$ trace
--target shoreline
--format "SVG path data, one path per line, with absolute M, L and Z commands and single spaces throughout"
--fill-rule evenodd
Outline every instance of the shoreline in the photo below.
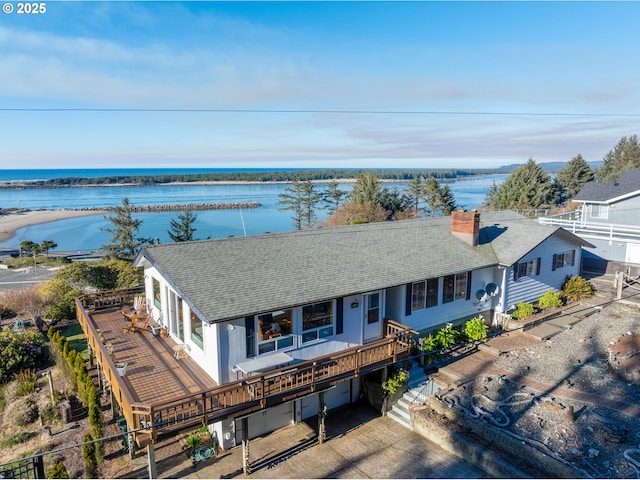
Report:
M 109 214 L 107 210 L 86 211 L 58 209 L 60 210 L 31 210 L 8 213 L 0 216 L 0 241 L 4 242 L 13 238 L 18 230 L 25 227 L 78 217 Z

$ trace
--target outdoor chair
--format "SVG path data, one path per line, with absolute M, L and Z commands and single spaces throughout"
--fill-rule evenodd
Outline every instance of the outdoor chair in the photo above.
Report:
M 141 330 L 148 331 L 152 330 L 149 324 L 152 319 L 152 314 L 146 314 L 143 316 L 138 316 L 132 319 L 131 325 L 128 329 L 132 332 L 135 332 L 137 330 Z
M 144 297 L 138 296 L 134 297 L 134 302 L 133 306 L 127 307 L 121 310 L 122 315 L 125 320 L 133 321 L 138 320 L 143 317 L 147 315 L 146 308 L 146 303 Z

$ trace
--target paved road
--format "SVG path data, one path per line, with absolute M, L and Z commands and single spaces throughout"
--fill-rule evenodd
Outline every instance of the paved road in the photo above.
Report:
M 36 270 L 33 266 L 28 269 L 16 271 L 0 268 L 0 291 L 18 288 L 24 288 L 33 285 L 42 283 L 52 279 L 55 274 L 55 272 L 39 266 Z

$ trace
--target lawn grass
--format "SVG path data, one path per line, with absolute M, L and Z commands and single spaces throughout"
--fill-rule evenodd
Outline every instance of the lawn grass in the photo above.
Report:
M 68 342 L 70 350 L 75 350 L 82 356 L 83 360 L 87 361 L 89 360 L 88 347 L 86 337 L 83 332 L 79 323 L 75 323 L 61 329 L 61 333 L 65 336 Z

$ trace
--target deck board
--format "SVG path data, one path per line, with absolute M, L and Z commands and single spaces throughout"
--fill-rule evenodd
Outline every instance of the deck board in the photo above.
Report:
M 154 336 L 151 331 L 137 331 L 127 334 L 122 327 L 127 325 L 118 309 L 91 314 L 96 326 L 100 329 L 106 341 L 113 345 L 113 359 L 118 362 L 126 362 L 127 366 L 125 380 L 136 401 L 143 403 L 153 403 L 175 399 L 186 395 L 209 390 L 217 386 L 211 377 L 189 357 L 179 360 L 175 358 L 173 348 L 177 343 L 173 338 Z

